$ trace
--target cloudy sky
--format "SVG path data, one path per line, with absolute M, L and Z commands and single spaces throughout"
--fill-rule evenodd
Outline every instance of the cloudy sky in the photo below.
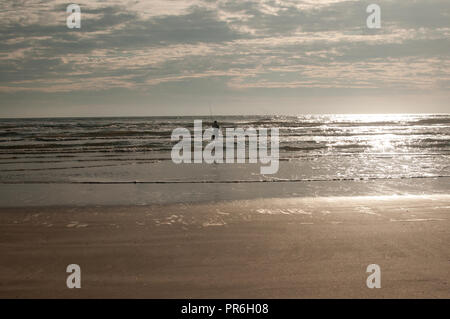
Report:
M 2 0 L 0 6 L 0 117 L 47 116 L 190 115 L 209 114 L 209 104 L 214 114 L 384 113 L 389 112 L 450 112 L 450 0 L 373 0 L 369 1 L 315 0 L 142 0 L 74 1 L 81 6 L 81 29 L 67 29 L 66 22 L 68 1 Z M 381 6 L 381 29 L 368 29 L 366 8 L 371 2 Z

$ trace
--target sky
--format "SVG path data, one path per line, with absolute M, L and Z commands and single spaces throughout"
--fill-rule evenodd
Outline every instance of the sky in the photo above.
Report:
M 332 113 L 448 113 L 450 102 L 450 0 L 373 0 L 369 1 L 315 0 L 142 0 L 74 1 L 81 7 L 81 29 L 69 29 L 66 24 L 68 2 L 59 0 L 1 0 L 0 8 L 0 117 L 119 116 L 279 114 Z M 367 5 L 376 3 L 381 9 L 381 29 L 367 28 Z

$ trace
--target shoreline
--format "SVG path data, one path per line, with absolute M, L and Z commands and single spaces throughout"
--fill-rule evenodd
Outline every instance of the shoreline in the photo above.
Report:
M 39 183 L 35 184 L 0 184 L 0 207 L 82 206 L 120 206 L 167 205 L 185 203 L 191 204 L 223 201 L 246 200 L 257 200 L 261 198 L 328 198 L 341 196 L 345 194 L 350 197 L 400 195 L 398 196 L 417 195 L 443 195 L 448 194 L 449 176 L 440 178 L 401 179 L 383 180 L 368 180 L 281 182 L 233 183 L 177 183 L 155 184 L 134 183 L 118 184 L 96 184 L 88 183 L 76 184 L 72 183 L 54 184 Z
M 0 298 L 7 298 L 450 298 L 450 250 L 447 245 L 450 240 L 450 195 L 416 195 L 412 196 L 387 196 L 283 198 L 224 201 L 190 204 L 164 204 L 148 206 L 82 206 L 0 208 L 0 251 L 2 258 L 0 265 Z M 82 270 L 82 289 L 66 289 L 66 266 L 73 263 L 79 264 Z M 367 289 L 366 284 L 366 267 L 370 264 L 379 264 L 381 268 L 381 289 Z

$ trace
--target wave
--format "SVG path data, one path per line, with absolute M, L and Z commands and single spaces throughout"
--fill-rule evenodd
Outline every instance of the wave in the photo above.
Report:
M 374 117 L 351 115 L 307 115 L 303 116 L 227 116 L 217 117 L 222 128 L 233 127 L 280 127 L 280 151 L 286 153 L 294 153 L 298 156 L 316 151 L 319 153 L 325 151 L 330 155 L 359 150 L 366 152 L 373 149 L 373 145 L 382 144 L 387 141 L 395 152 L 399 152 L 411 149 L 421 149 L 434 154 L 438 149 L 446 153 L 450 145 L 450 115 L 414 115 Z M 190 116 L 188 117 L 103 118 L 92 118 L 40 119 L 0 120 L 0 154 L 20 155 L 31 154 L 49 154 L 92 153 L 97 152 L 106 154 L 111 153 L 170 152 L 174 144 L 170 139 L 173 128 L 184 127 L 192 129 L 194 119 L 204 119 L 204 128 L 210 125 L 211 118 L 205 117 Z
M 0 180 L 0 184 L 99 184 L 103 185 L 124 184 L 226 184 L 261 183 L 285 183 L 308 182 L 319 182 L 352 181 L 356 181 L 390 180 L 409 179 L 425 179 L 446 178 L 450 178 L 450 175 L 427 175 L 425 176 L 395 176 L 373 177 L 358 177 L 336 178 L 316 178 L 294 179 L 272 179 L 250 180 L 171 180 L 137 181 L 31 181 L 33 180 L 25 181 L 4 181 Z
M 313 145 L 297 146 L 288 145 L 284 146 L 280 146 L 280 150 L 289 152 L 290 151 L 308 151 L 325 149 L 329 148 L 325 145 Z
M 70 144 L 72 143 L 64 144 L 49 143 L 45 144 L 24 144 L 4 145 L 0 145 L 0 150 L 29 149 L 29 150 L 38 149 L 43 149 L 64 148 L 68 148 L 81 147 L 79 148 L 87 147 L 110 146 L 128 145 L 129 143 L 125 141 L 116 141 L 112 142 L 104 142 L 86 143 L 82 143 Z

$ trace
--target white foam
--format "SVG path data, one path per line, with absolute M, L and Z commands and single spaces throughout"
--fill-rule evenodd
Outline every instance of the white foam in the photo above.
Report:
M 418 222 L 435 221 L 443 221 L 447 219 L 432 218 L 428 218 L 424 219 L 415 218 L 413 219 L 390 219 L 391 222 Z

